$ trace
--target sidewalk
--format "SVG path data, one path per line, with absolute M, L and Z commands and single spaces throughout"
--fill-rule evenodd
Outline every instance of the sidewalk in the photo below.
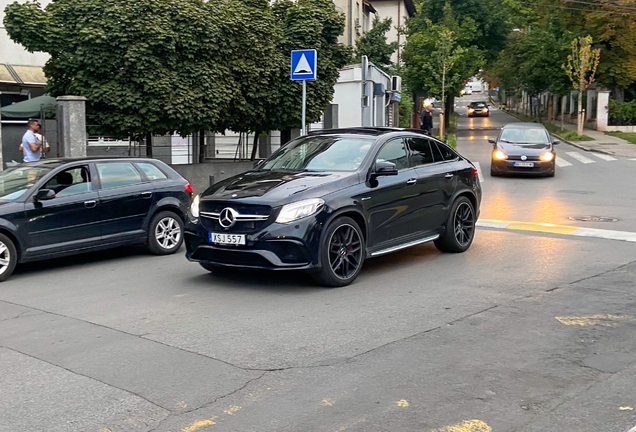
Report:
M 575 141 L 561 140 L 567 143 L 587 151 L 597 152 L 629 158 L 636 158 L 636 145 L 619 138 L 607 135 L 605 133 L 590 129 L 584 129 L 583 133 L 588 136 L 594 139 L 594 141 Z M 576 131 L 577 127 L 575 124 L 564 123 L 564 129 Z M 559 127 L 561 126 L 560 121 L 552 121 L 553 124 Z

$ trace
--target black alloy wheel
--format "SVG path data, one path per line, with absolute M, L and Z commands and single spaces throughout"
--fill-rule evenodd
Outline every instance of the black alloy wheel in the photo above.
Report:
M 445 228 L 445 232 L 439 239 L 435 241 L 435 245 L 440 251 L 457 253 L 466 251 L 472 243 L 475 232 L 476 216 L 474 208 L 470 200 L 463 196 L 455 201 L 451 209 Z
M 321 271 L 315 275 L 317 279 L 321 284 L 332 287 L 338 287 L 350 284 L 358 275 L 361 270 L 365 255 L 365 245 L 363 236 L 361 230 L 355 221 L 347 217 L 341 217 L 332 222 L 328 227 L 323 236 L 323 240 L 321 250 Z

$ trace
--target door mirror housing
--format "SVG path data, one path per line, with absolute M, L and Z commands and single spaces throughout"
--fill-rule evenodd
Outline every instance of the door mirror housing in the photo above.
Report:
M 386 161 L 380 161 L 375 163 L 375 167 L 372 173 L 372 177 L 375 178 L 385 176 L 393 176 L 398 175 L 398 171 L 397 167 L 394 163 Z
M 552 143 L 552 145 L 557 145 L 562 141 L 558 140 L 553 140 Z
M 496 140 L 491 138 L 492 139 L 488 139 L 488 142 L 491 144 L 496 144 Z
M 35 194 L 34 199 L 36 201 L 44 201 L 53 199 L 56 197 L 56 193 L 53 190 L 49 189 L 41 189 Z

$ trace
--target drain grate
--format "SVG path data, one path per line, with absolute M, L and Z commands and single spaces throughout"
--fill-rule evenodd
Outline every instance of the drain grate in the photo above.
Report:
M 615 222 L 620 220 L 617 218 L 608 217 L 592 216 L 580 216 L 578 217 L 568 217 L 569 220 L 577 221 L 594 222 Z

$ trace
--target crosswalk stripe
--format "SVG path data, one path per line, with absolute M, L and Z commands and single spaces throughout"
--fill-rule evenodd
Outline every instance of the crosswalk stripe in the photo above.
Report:
M 572 166 L 572 164 L 566 160 L 562 158 L 557 156 L 555 160 L 556 165 L 559 167 L 563 167 Z
M 592 154 L 600 159 L 607 161 L 614 161 L 617 159 L 613 157 L 608 155 L 594 152 L 592 152 Z
M 577 152 L 567 152 L 568 155 L 573 158 L 585 164 L 595 163 L 595 161 L 586 157 L 581 154 Z
M 478 172 L 478 176 L 480 180 L 480 182 L 484 182 L 485 179 L 484 178 L 482 174 L 481 167 L 479 162 L 474 162 L 475 167 L 476 167 Z

